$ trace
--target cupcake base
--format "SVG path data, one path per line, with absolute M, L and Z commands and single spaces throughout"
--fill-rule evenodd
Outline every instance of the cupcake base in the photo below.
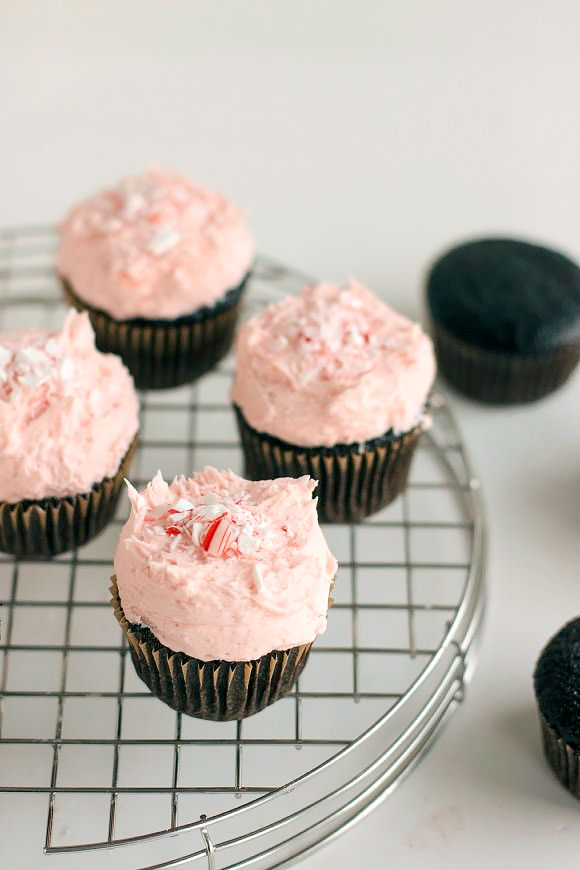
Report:
M 248 424 L 238 406 L 234 405 L 245 458 L 245 476 L 252 480 L 269 479 L 283 476 L 296 477 L 307 475 L 318 481 L 318 512 L 322 522 L 356 522 L 386 507 L 405 489 L 413 454 L 423 429 L 422 424 L 400 435 L 389 433 L 361 444 L 339 445 L 331 447 L 302 447 L 290 444 L 267 434 L 259 432 Z
M 455 337 L 439 324 L 434 321 L 432 331 L 439 370 L 450 384 L 468 397 L 490 404 L 515 404 L 532 402 L 542 398 L 563 385 L 573 372 L 580 358 L 580 346 L 565 347 L 534 355 L 513 355 L 477 347 Z
M 547 760 L 556 775 L 565 788 L 577 798 L 580 798 L 580 753 L 564 741 L 552 727 L 548 724 L 541 714 L 540 716 L 544 753 Z
M 238 286 L 230 290 L 212 306 L 200 308 L 190 315 L 171 320 L 151 320 L 140 318 L 118 321 L 103 311 L 90 306 L 77 296 L 68 282 L 61 276 L 61 284 L 66 301 L 78 310 L 88 312 L 95 334 L 98 350 L 118 354 L 132 373 L 137 389 L 158 389 L 174 387 L 195 380 L 215 366 L 227 353 L 231 346 L 245 288 L 249 277 L 249 273 Z
M 0 550 L 20 558 L 34 559 L 52 557 L 75 548 L 84 544 L 99 534 L 113 517 L 124 480 L 127 474 L 137 442 L 136 436 L 124 457 L 115 476 L 106 478 L 93 486 L 90 491 L 79 495 L 37 500 L 25 500 L 15 503 L 0 502 Z
M 285 651 L 275 651 L 249 662 L 202 661 L 180 652 L 175 652 L 160 643 L 148 628 L 128 622 L 122 610 L 115 576 L 111 588 L 114 613 L 128 640 L 132 660 L 137 673 L 153 694 L 175 710 L 194 717 L 218 721 L 238 720 L 255 714 L 290 692 L 307 661 L 312 643 L 301 645 Z

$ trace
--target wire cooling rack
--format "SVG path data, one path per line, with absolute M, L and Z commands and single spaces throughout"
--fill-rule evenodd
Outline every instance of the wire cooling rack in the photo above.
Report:
M 121 867 L 135 866 L 138 845 L 145 843 L 148 867 L 272 867 L 296 860 L 354 823 L 385 797 L 424 749 L 448 712 L 463 698 L 483 603 L 484 529 L 478 482 L 471 470 L 455 423 L 443 396 L 433 396 L 433 427 L 419 445 L 407 492 L 384 511 L 356 526 L 328 526 L 323 529 L 340 566 L 327 632 L 318 641 L 294 693 L 256 716 L 239 723 L 207 723 L 177 714 L 151 696 L 136 676 L 109 604 L 111 557 L 128 505 L 122 498 L 115 521 L 99 538 L 79 550 L 46 562 L 16 561 L 0 554 L 1 637 L 0 642 L 0 817 L 9 818 L 9 797 L 17 793 L 44 807 L 45 852 L 61 854 L 61 867 L 78 867 L 79 856 L 68 853 L 128 844 Z M 242 459 L 228 398 L 231 359 L 192 386 L 141 395 L 141 440 L 131 477 L 142 486 L 160 466 L 166 477 L 211 464 L 242 472 Z M 0 232 L 0 328 L 60 325 L 64 311 L 53 272 L 54 231 L 43 227 Z M 281 294 L 297 291 L 305 277 L 261 257 L 250 286 L 248 309 L 255 310 Z M 31 830 L 28 836 L 42 838 L 42 830 Z

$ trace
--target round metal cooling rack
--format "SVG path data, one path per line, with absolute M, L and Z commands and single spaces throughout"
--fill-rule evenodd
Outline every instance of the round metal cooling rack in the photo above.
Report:
M 294 693 L 258 715 L 238 723 L 208 723 L 177 714 L 151 696 L 137 678 L 107 599 L 112 554 L 128 506 L 123 498 L 116 520 L 94 543 L 49 562 L 17 562 L 6 556 L 0 558 L 1 637 L 0 646 L 0 694 L 2 710 L 0 741 L 0 806 L 7 793 L 28 793 L 31 800 L 44 802 L 46 853 L 61 853 L 59 867 L 78 867 L 78 856 L 65 853 L 127 845 L 121 866 L 237 868 L 272 867 L 295 861 L 354 824 L 380 802 L 420 756 L 450 710 L 462 699 L 474 657 L 474 643 L 483 608 L 484 526 L 479 488 L 451 413 L 442 395 L 433 395 L 433 426 L 420 442 L 406 493 L 387 509 L 357 526 L 325 526 L 324 531 L 340 565 L 327 633 L 319 638 Z M 196 384 L 170 391 L 141 394 L 141 444 L 131 472 L 137 484 L 144 484 L 160 466 L 167 477 L 210 464 L 242 471 L 241 454 L 228 398 L 232 361 L 227 361 Z M 0 232 L 0 327 L 58 326 L 64 310 L 52 268 L 55 240 L 52 229 L 42 227 Z M 260 257 L 250 288 L 248 309 L 254 310 L 301 286 L 305 276 Z M 97 866 L 86 852 L 82 866 Z

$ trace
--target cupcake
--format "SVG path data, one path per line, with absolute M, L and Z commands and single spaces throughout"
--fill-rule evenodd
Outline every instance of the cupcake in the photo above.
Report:
M 135 445 L 138 426 L 138 400 L 131 377 L 117 356 L 100 354 L 95 348 L 93 332 L 87 315 L 70 311 L 60 332 L 27 331 L 0 334 L 0 549 L 20 557 L 41 557 L 52 556 L 85 543 L 99 532 L 113 516 L 123 479 L 127 472 Z
M 563 785 L 576 797 L 580 796 L 580 618 L 576 618 L 563 627 L 549 642 L 540 655 L 534 674 L 534 687 L 539 710 L 545 756 L 548 762 Z
M 308 474 L 318 481 L 318 505 L 321 518 L 328 522 L 356 521 L 388 505 L 405 487 L 414 450 L 427 421 L 424 405 L 436 371 L 431 343 L 418 325 L 401 316 L 356 281 L 343 286 L 327 283 L 306 287 L 299 295 L 285 298 L 246 323 L 240 331 L 236 349 L 236 374 L 231 394 L 242 439 L 247 477 L 257 479 Z
M 254 243 L 238 210 L 222 195 L 201 189 L 180 175 L 152 169 L 141 175 L 127 178 L 113 188 L 98 193 L 74 207 L 62 224 L 57 266 L 66 299 L 77 309 L 89 311 L 99 349 L 120 354 L 141 389 L 172 387 L 193 380 L 212 368 L 229 350 L 254 252 Z
M 454 248 L 433 264 L 427 280 L 427 300 L 432 320 L 433 334 L 439 368 L 450 384 L 468 396 L 483 402 L 502 404 L 532 402 L 550 393 L 566 381 L 576 366 L 580 355 L 580 268 L 562 254 L 544 247 L 518 240 L 493 238 L 473 241 Z
M 178 477 L 168 485 L 159 473 L 141 494 L 129 485 L 131 514 L 122 531 L 114 559 L 113 598 L 114 612 L 128 639 L 132 659 L 137 673 L 154 694 L 177 711 L 201 718 L 217 720 L 241 719 L 257 712 L 289 692 L 305 664 L 314 638 L 325 630 L 329 593 L 337 567 L 318 525 L 313 490 L 315 483 L 308 478 L 249 482 L 230 472 L 208 468 L 190 478 Z

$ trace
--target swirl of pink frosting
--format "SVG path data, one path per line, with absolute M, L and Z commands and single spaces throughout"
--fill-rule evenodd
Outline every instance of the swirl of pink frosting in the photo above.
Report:
M 202 189 L 180 175 L 153 169 L 140 175 L 126 178 L 115 187 L 100 192 L 76 205 L 63 222 L 57 260 L 58 271 L 68 281 L 79 298 L 94 308 L 104 310 L 118 320 L 135 318 L 171 319 L 190 314 L 200 307 L 213 304 L 229 290 L 237 286 L 249 270 L 254 254 L 254 241 L 245 226 L 241 213 L 222 195 Z
M 165 646 L 201 660 L 249 661 L 275 650 L 283 650 L 310 642 L 325 629 L 330 585 L 338 566 L 327 546 L 317 521 L 316 500 L 311 497 L 316 483 L 307 477 L 255 482 L 246 481 L 230 471 L 221 471 L 208 467 L 190 478 L 176 477 L 171 484 L 166 483 L 159 472 L 141 494 L 129 485 L 131 515 L 123 528 L 114 561 L 120 598 L 125 616 L 131 622 L 147 626 Z
M 14 503 L 19 501 L 82 494 L 104 478 L 115 474 L 138 428 L 138 400 L 131 376 L 118 357 L 98 352 L 94 345 L 94 335 L 87 315 L 69 311 L 61 332 L 25 331 L 0 334 L 0 501 Z
M 236 372 L 231 397 L 251 426 L 292 444 L 303 446 L 328 446 L 361 442 L 380 436 L 392 429 L 395 433 L 406 432 L 422 420 L 425 401 L 435 375 L 435 362 L 432 343 L 419 326 L 393 310 L 359 283 L 352 281 L 342 287 L 328 282 L 306 287 L 299 295 L 287 297 L 270 306 L 243 326 L 238 336 L 236 348 Z

